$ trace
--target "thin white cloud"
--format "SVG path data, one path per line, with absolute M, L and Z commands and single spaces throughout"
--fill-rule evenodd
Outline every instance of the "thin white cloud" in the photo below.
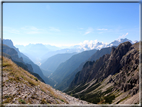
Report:
M 33 30 L 37 30 L 35 31 L 41 30 L 33 26 L 32 25 L 30 29 Z
M 11 29 L 10 33 L 19 34 L 21 32 L 19 30 L 15 29 Z
M 105 28 L 101 29 L 96 29 L 99 30 L 104 30 L 102 31 L 107 30 L 109 29 L 103 29 Z
M 123 35 L 119 37 L 119 39 L 124 38 L 129 34 L 127 33 L 125 34 L 123 34 Z
M 78 28 L 82 30 L 83 29 L 85 28 Z
M 3 32 L 6 33 L 6 32 L 16 34 L 20 34 L 20 31 L 17 29 L 9 27 L 3 27 Z
M 52 27 L 49 27 L 49 30 L 52 31 L 56 32 L 60 32 L 60 30 L 56 28 Z
M 25 33 L 29 34 L 39 34 L 41 32 L 35 31 L 32 31 L 28 32 Z
M 26 27 L 22 27 L 21 29 L 24 33 L 29 34 L 39 34 L 43 32 L 43 29 L 40 29 L 36 27 L 32 26 L 24 26 Z
M 86 35 L 92 32 L 93 32 L 94 29 L 92 28 L 88 28 L 84 35 Z
M 102 34 L 104 32 L 99 32 L 97 33 Z
M 22 26 L 24 27 L 15 28 L 7 27 L 3 27 L 4 33 L 8 33 L 19 34 L 47 34 L 55 32 L 60 32 L 60 30 L 54 27 L 43 28 L 39 28 L 34 26 Z
M 25 26 L 20 29 L 25 30 L 35 30 L 33 31 L 37 30 L 36 31 L 42 30 L 37 28 L 38 27 L 30 26 Z

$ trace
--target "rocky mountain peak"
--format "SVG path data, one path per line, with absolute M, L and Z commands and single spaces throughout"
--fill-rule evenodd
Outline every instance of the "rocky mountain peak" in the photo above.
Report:
M 93 65 L 94 61 L 92 62 L 93 61 L 88 61 L 84 64 L 83 68 L 90 66 L 88 65 Z
M 113 54 L 116 49 L 117 48 L 113 47 L 112 48 L 111 54 Z
M 132 45 L 129 41 L 127 42 L 125 42 L 119 45 L 116 49 L 113 47 L 112 50 L 110 58 L 109 59 L 111 64 L 111 61 L 113 61 L 113 64 L 118 64 L 119 67 L 119 61 L 121 60 L 122 56 L 126 54 L 130 49 L 130 48 Z

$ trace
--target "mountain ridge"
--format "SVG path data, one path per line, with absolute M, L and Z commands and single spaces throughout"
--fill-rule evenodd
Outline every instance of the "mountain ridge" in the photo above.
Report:
M 40 43 L 34 44 L 30 44 L 25 46 L 21 45 L 14 45 L 19 48 L 20 48 L 21 52 L 25 54 L 35 63 L 39 65 L 41 64 L 48 59 L 48 58 L 53 56 L 53 55 L 65 53 L 71 53 L 76 52 L 78 53 L 88 50 L 96 49 L 99 50 L 103 48 L 114 46 L 118 46 L 119 44 L 124 42 L 129 41 L 132 43 L 134 43 L 138 41 L 133 42 L 130 40 L 126 38 L 121 39 L 115 40 L 108 44 L 107 43 L 99 42 L 95 42 L 97 41 L 93 42 L 93 41 L 91 42 L 88 41 L 87 43 L 85 42 L 84 44 L 84 42 L 81 44 L 68 47 L 64 48 L 63 49 L 55 46 L 48 45 L 44 45 Z M 35 50 L 33 52 L 32 49 L 28 49 L 29 46 L 29 48 L 32 47 L 36 47 L 36 45 L 42 45 L 41 49 L 42 48 L 44 47 L 44 50 L 38 49 L 38 50 L 42 51 L 39 53 L 40 52 L 35 53 Z M 26 50 L 27 47 L 27 52 Z M 33 55 L 34 52 L 35 54 Z M 40 53 L 40 58 L 39 56 Z
M 68 90 L 66 91 L 68 94 L 72 94 L 73 96 L 78 97 L 92 103 L 99 104 L 107 104 L 105 103 L 114 104 L 124 104 L 139 103 L 139 75 L 139 65 L 140 67 L 139 60 L 139 48 L 136 48 L 136 42 L 133 46 L 130 42 L 125 42 L 121 44 L 116 48 L 112 48 L 111 54 L 105 55 L 100 58 L 96 61 L 95 62 L 89 61 L 85 63 L 83 69 L 79 72 L 76 75 L 74 79 L 70 85 Z M 137 99 L 131 103 L 130 101 L 135 98 Z

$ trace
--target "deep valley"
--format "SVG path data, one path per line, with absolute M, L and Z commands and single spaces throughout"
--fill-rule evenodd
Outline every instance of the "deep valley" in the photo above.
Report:
M 85 50 L 77 47 L 65 49 L 61 49 L 54 47 L 50 47 L 50 51 L 49 49 L 46 50 L 47 46 L 37 44 L 36 46 L 31 44 L 27 47 L 21 48 L 25 51 L 19 51 L 19 49 L 14 46 L 12 41 L 7 39 L 3 40 L 2 48 L 1 52 L 3 56 L 1 57 L 2 63 L 2 72 L 3 84 L 2 82 L 3 94 L 2 96 L 3 100 L 3 104 L 139 104 L 139 92 L 140 94 L 139 85 L 139 74 L 141 67 L 142 63 L 140 59 L 141 54 L 139 46 L 141 45 L 141 42 L 134 43 L 126 38 L 119 41 L 115 40 L 106 46 L 102 48 L 98 49 L 97 48 Z M 35 53 L 31 59 L 32 52 Z M 40 66 L 36 63 L 40 61 Z M 40 59 L 41 60 L 37 60 L 37 59 L 39 55 Z

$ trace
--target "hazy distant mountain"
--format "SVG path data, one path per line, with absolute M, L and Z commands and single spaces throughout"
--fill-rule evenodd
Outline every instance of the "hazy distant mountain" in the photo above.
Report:
M 26 46 L 22 45 L 16 45 L 14 46 L 20 50 L 18 51 L 22 51 L 21 52 L 25 50 L 26 48 Z
M 19 50 L 27 56 L 35 63 L 38 65 L 42 65 L 41 64 L 42 61 L 43 63 L 42 58 L 45 59 L 45 58 L 41 56 L 43 56 L 47 53 L 51 51 L 54 51 L 60 49 L 59 47 L 54 46 L 50 45 L 46 45 L 39 43 L 35 44 L 30 44 L 25 46 L 23 45 L 16 45 L 17 48 L 19 48 Z
M 81 63 L 85 61 L 97 51 L 98 50 L 93 49 L 95 50 L 86 51 L 73 55 L 71 58 L 64 62 L 60 64 L 57 68 L 53 73 L 51 76 L 51 78 L 55 80 L 55 81 L 59 83 L 66 77 L 74 71 Z
M 39 50 L 40 51 L 47 51 L 47 50 L 46 46 L 40 43 L 36 43 L 38 44 L 30 44 L 25 46 L 19 45 L 14 45 L 21 50 L 23 50 L 23 51 L 27 50 L 31 51 L 36 52 Z M 38 53 L 39 53 L 39 52 L 38 51 Z
M 64 53 L 62 54 L 58 54 L 53 56 L 49 58 L 43 63 L 41 64 L 40 68 L 44 70 L 49 71 L 52 73 L 54 72 L 59 65 L 67 60 L 72 56 L 77 53 Z
M 58 50 L 55 51 L 51 51 L 47 53 L 41 57 L 41 63 L 43 63 L 49 58 L 55 55 L 59 54 L 72 53 L 77 52 L 75 53 L 82 52 L 84 50 L 82 49 L 78 49 L 80 50 L 73 48 L 67 48 Z
M 15 45 L 15 47 L 19 48 L 19 49 L 21 52 L 32 49 L 32 51 L 35 51 L 35 49 L 41 51 L 47 52 L 50 51 L 54 51 L 60 49 L 60 48 L 55 46 L 49 45 L 45 45 L 41 43 L 36 43 L 38 44 L 30 44 L 25 46 L 23 45 Z
M 61 49 L 60 47 L 49 45 L 45 45 L 47 49 L 50 49 L 48 50 L 53 51 Z
M 35 63 L 39 65 L 40 65 L 41 56 L 42 56 L 50 50 L 44 45 L 39 43 L 40 44 L 31 44 L 24 46 L 20 45 L 16 45 L 16 47 L 20 49 L 21 52 L 25 54 Z

